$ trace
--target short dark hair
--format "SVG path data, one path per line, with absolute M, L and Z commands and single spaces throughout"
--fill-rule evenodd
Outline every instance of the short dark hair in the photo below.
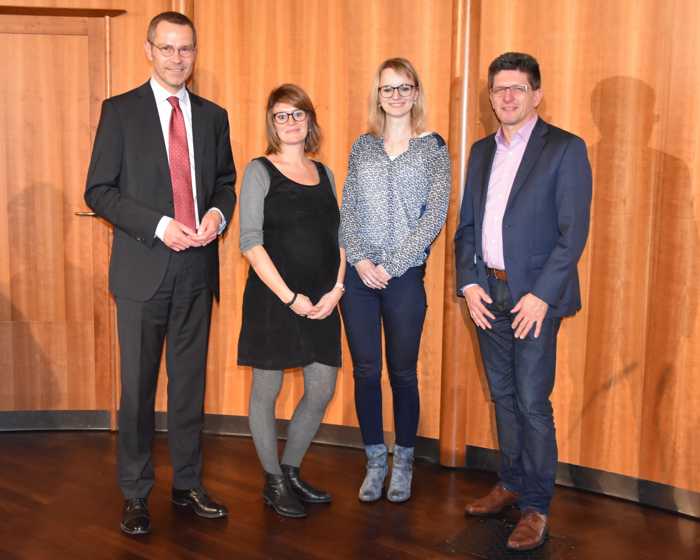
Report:
M 192 21 L 185 15 L 181 13 L 173 11 L 167 11 L 159 14 L 152 18 L 148 26 L 147 33 L 147 38 L 152 44 L 155 38 L 156 29 L 159 23 L 164 21 L 170 23 L 178 25 L 187 26 L 192 30 L 193 38 L 193 46 L 196 46 L 197 42 L 196 30 Z
M 541 86 L 541 79 L 539 65 L 536 59 L 529 54 L 517 52 L 506 52 L 494 59 L 489 66 L 488 73 L 488 86 L 490 90 L 493 86 L 494 77 L 497 73 L 504 70 L 518 70 L 528 75 L 528 81 L 533 90 L 538 90 Z
M 315 153 L 319 151 L 321 140 L 321 132 L 317 120 L 315 109 L 309 96 L 302 88 L 294 84 L 286 83 L 272 90 L 268 97 L 266 115 L 266 131 L 268 143 L 265 153 L 268 155 L 278 153 L 281 147 L 281 143 L 274 124 L 273 108 L 275 104 L 282 102 L 287 103 L 306 112 L 307 116 L 308 128 L 304 149 L 306 153 Z

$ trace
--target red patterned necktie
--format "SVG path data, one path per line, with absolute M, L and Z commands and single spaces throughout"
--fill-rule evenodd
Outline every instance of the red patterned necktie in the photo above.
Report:
M 179 105 L 179 97 L 172 96 L 167 98 L 172 107 L 169 131 L 169 163 L 173 193 L 173 198 L 175 214 L 175 220 L 195 230 L 196 226 L 193 195 L 192 189 L 190 161 L 184 117 Z

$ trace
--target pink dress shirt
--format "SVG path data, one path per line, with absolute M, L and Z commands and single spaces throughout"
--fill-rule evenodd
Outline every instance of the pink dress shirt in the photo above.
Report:
M 503 250 L 502 222 L 513 183 L 532 132 L 537 121 L 537 115 L 521 127 L 514 135 L 508 144 L 501 127 L 496 133 L 495 140 L 497 148 L 492 165 L 487 194 L 482 229 L 482 248 L 484 261 L 487 267 L 501 270 L 505 270 Z

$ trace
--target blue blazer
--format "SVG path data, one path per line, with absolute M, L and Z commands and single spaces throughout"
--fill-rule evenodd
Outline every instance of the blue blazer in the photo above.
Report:
M 514 301 L 530 292 L 549 304 L 548 317 L 558 317 L 574 314 L 581 306 L 577 265 L 588 236 L 592 190 L 592 177 L 585 144 L 581 138 L 538 119 L 530 138 L 514 180 L 505 211 L 502 228 L 504 257 L 509 287 Z M 491 134 L 475 143 L 471 150 L 459 224 L 455 237 L 457 293 L 462 296 L 462 287 L 476 282 L 489 292 L 482 250 L 482 223 L 491 168 L 496 149 L 495 135 Z

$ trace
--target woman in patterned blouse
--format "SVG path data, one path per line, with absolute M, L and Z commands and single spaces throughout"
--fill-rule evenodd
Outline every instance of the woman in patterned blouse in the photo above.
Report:
M 384 61 L 378 68 L 370 96 L 369 130 L 355 141 L 351 151 L 341 210 L 341 244 L 345 247 L 347 259 L 346 291 L 341 308 L 354 366 L 356 408 L 368 460 L 366 475 L 359 492 L 360 501 L 371 502 L 381 498 L 387 471 L 387 451 L 383 436 L 381 381 L 381 326 L 383 322 L 389 376 L 392 390 L 396 441 L 391 479 L 386 497 L 394 503 L 410 499 L 413 457 L 419 417 L 419 398 L 416 368 L 420 341 L 427 306 L 423 279 L 429 248 L 445 223 L 450 191 L 450 162 L 446 144 L 439 134 L 424 131 L 424 92 L 417 74 L 409 60 L 394 58 Z

